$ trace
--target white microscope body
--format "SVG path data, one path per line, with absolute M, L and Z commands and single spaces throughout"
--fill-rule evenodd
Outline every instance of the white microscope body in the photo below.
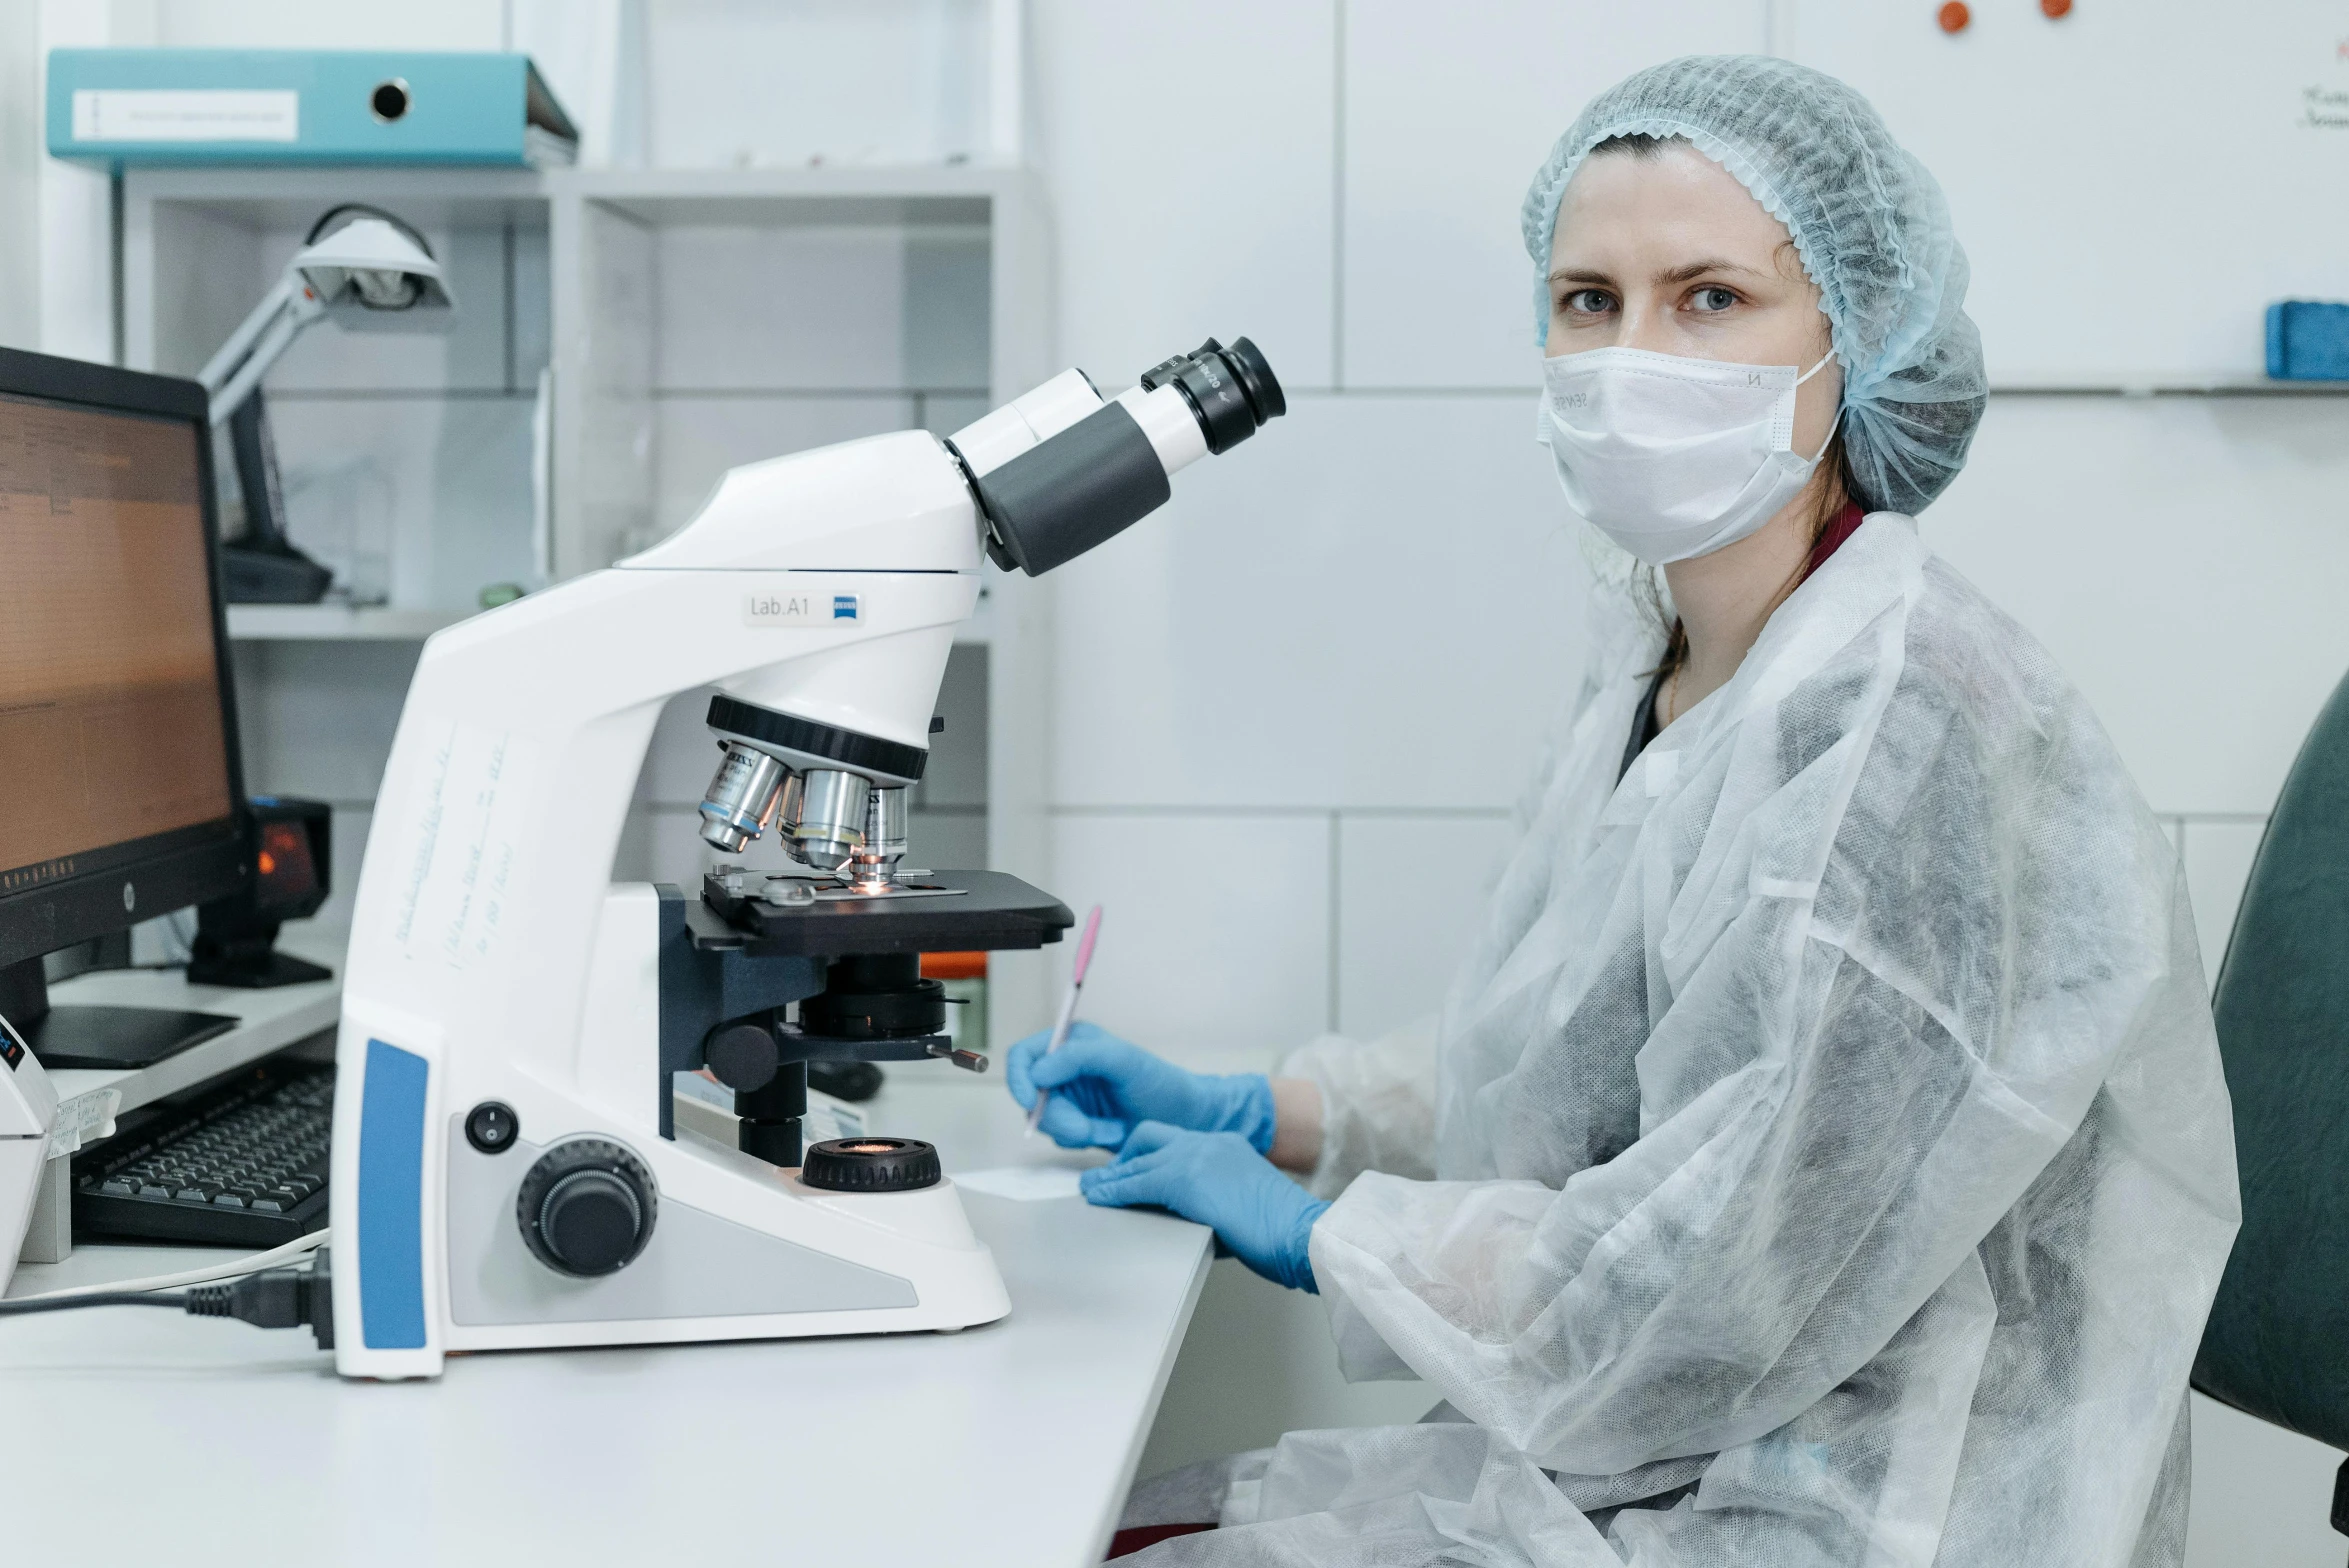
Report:
M 991 1254 L 974 1236 L 951 1181 L 894 1191 L 826 1191 L 802 1182 L 797 1160 L 762 1159 L 672 1126 L 670 1072 L 702 1064 L 700 1019 L 728 1017 L 735 994 L 683 997 L 679 894 L 608 879 L 632 792 L 664 702 L 702 686 L 784 730 L 719 731 L 731 772 L 766 767 L 793 787 L 704 812 L 720 845 L 817 817 L 816 786 L 845 783 L 877 805 L 805 835 L 814 867 L 845 874 L 832 898 L 895 897 L 877 801 L 918 775 L 953 634 L 979 599 L 982 551 L 1039 572 L 1128 524 L 1166 496 L 1166 475 L 1283 411 L 1269 369 L 1245 342 L 1173 360 L 1111 406 L 1071 371 L 945 441 L 917 430 L 860 440 L 734 470 L 689 525 L 650 551 L 438 633 L 426 645 L 398 725 L 359 881 L 338 1046 L 331 1215 L 338 1370 L 381 1379 L 437 1375 L 449 1351 L 951 1329 L 1000 1319 L 1011 1307 Z M 565 1194 L 585 1196 L 594 1267 L 571 1268 L 548 1241 Z M 757 1013 L 756 1039 L 789 1034 L 780 1009 Z M 821 986 L 823 958 L 796 961 Z M 923 905 L 952 918 L 952 896 Z M 696 930 L 716 919 L 695 899 Z

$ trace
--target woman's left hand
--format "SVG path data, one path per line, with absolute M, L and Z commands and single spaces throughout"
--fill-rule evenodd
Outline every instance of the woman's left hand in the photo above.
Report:
M 1083 1172 L 1080 1188 L 1091 1203 L 1107 1206 L 1154 1205 L 1213 1228 L 1220 1240 L 1251 1269 L 1274 1282 L 1308 1291 L 1318 1291 L 1307 1252 L 1312 1225 L 1332 1205 L 1314 1197 L 1272 1165 L 1246 1138 L 1234 1133 L 1188 1131 L 1146 1120 L 1127 1139 L 1113 1163 Z

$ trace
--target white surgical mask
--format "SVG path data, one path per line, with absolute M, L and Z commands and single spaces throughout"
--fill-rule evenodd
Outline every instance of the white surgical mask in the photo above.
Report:
M 1819 461 L 1791 449 L 1798 388 L 1834 356 L 1799 374 L 1796 366 L 1754 366 L 1610 347 L 1548 358 L 1537 438 L 1550 446 L 1561 485 L 1572 507 L 1619 546 L 1649 564 L 1661 565 L 1710 553 L 1754 533 L 1803 489 Z

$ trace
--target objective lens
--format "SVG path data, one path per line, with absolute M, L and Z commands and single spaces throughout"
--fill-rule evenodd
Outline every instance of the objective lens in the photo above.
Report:
M 876 788 L 871 791 L 862 844 L 855 852 L 851 880 L 860 891 L 886 892 L 907 849 L 906 790 L 902 788 Z
M 701 837 L 724 853 L 737 853 L 769 825 L 789 774 L 782 763 L 767 753 L 735 742 L 725 742 L 723 759 L 699 809 L 702 820 Z
M 805 773 L 799 820 L 791 835 L 797 850 L 813 868 L 829 872 L 838 870 L 865 842 L 864 830 L 872 787 L 869 780 L 860 775 L 829 769 L 812 769 Z

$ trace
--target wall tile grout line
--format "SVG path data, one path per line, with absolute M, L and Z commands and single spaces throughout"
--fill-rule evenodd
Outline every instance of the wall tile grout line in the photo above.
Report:
M 1416 806 L 1246 805 L 1212 804 L 1192 805 L 1122 803 L 1116 804 L 1046 805 L 1047 816 L 1069 818 L 1105 818 L 1128 817 L 1168 818 L 1193 817 L 1218 818 L 1260 817 L 1315 819 L 1326 815 L 1381 819 L 1468 819 L 1506 821 L 1511 816 L 1511 808 L 1499 806 Z
M 1342 849 L 1342 815 L 1332 810 L 1328 815 L 1327 857 L 1328 903 L 1327 984 L 1325 1011 L 1325 1030 L 1333 1035 L 1339 1032 L 1341 1012 L 1341 985 L 1343 922 Z
M 270 403 L 317 402 L 409 402 L 438 400 L 455 401 L 523 401 L 535 398 L 535 392 L 498 387 L 360 388 L 273 388 L 267 390 Z
M 747 386 L 743 387 L 655 387 L 649 393 L 653 400 L 873 400 L 947 398 L 986 399 L 992 395 L 987 388 L 947 386 L 830 387 Z
M 1432 399 L 1443 398 L 1512 398 L 1537 396 L 1541 389 L 1537 382 L 1521 385 L 1475 384 L 1444 386 L 1374 385 L 1291 386 L 1284 382 L 1284 391 L 1291 399 L 1326 397 L 1342 398 L 1381 397 Z
M 503 325 L 503 366 L 505 390 L 509 393 L 518 393 L 516 315 L 518 292 L 516 272 L 518 264 L 515 229 L 510 220 L 502 230 L 504 316 Z
M 1342 391 L 1345 385 L 1344 358 L 1347 93 L 1347 0 L 1333 0 L 1333 80 L 1332 267 L 1331 374 L 1333 391 Z
M 652 400 L 765 401 L 923 401 L 942 398 L 985 398 L 985 389 L 930 388 L 817 388 L 653 389 Z M 535 387 L 314 387 L 270 388 L 271 402 L 324 401 L 521 400 L 536 398 Z

